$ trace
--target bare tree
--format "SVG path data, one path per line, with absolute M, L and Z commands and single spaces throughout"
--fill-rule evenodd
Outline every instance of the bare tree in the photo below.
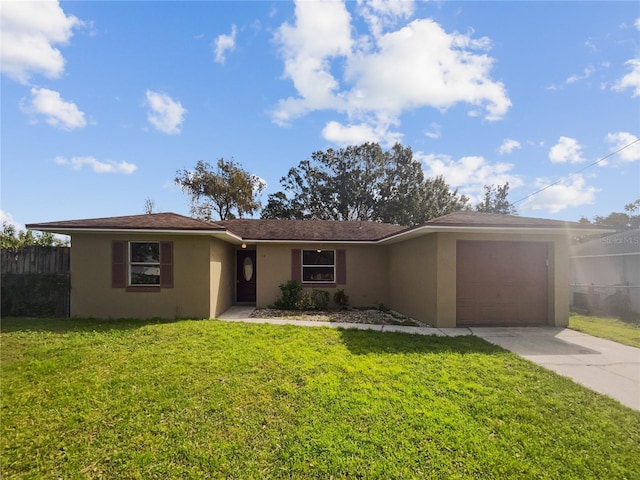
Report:
M 152 199 L 149 198 L 145 199 L 144 208 L 144 213 L 146 214 L 150 214 L 154 213 L 155 206 L 155 202 Z

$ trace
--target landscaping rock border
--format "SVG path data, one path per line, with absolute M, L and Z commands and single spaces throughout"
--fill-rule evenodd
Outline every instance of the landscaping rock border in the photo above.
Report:
M 261 308 L 256 310 L 249 316 L 253 318 L 279 318 L 299 320 L 325 322 L 354 323 L 384 325 L 399 325 L 425 327 L 429 326 L 402 314 L 391 310 L 387 311 L 373 308 L 369 309 L 360 309 L 317 311 L 305 311 L 283 310 L 271 308 Z

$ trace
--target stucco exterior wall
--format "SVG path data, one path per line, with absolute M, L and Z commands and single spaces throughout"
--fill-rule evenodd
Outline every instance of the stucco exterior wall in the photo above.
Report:
M 210 272 L 211 244 L 214 240 L 209 237 L 157 235 L 145 234 L 132 236 L 96 234 L 74 234 L 72 238 L 71 261 L 71 315 L 77 317 L 120 318 L 210 318 Z M 128 292 L 123 288 L 111 288 L 111 246 L 113 240 L 136 241 L 173 241 L 173 264 L 174 288 L 163 288 L 158 292 Z
M 220 240 L 212 239 L 210 243 L 210 296 L 209 317 L 215 317 L 222 313 L 233 305 L 235 293 L 235 257 L 236 247 Z
M 308 287 L 329 290 L 332 303 L 334 291 L 342 288 L 349 297 L 350 306 L 370 306 L 389 303 L 388 276 L 388 260 L 386 247 L 371 245 L 332 244 L 323 245 L 319 248 L 336 250 L 341 249 L 346 251 L 346 284 L 333 287 Z M 256 307 L 262 308 L 272 305 L 280 294 L 279 285 L 291 280 L 291 249 L 317 249 L 319 244 L 258 244 L 256 248 L 257 284 Z
M 388 247 L 389 255 L 389 268 L 390 302 L 391 308 L 411 317 L 434 326 L 437 324 L 437 234 L 430 234 L 425 236 L 394 244 Z

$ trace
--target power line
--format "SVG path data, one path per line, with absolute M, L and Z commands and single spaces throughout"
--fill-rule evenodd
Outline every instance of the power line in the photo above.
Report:
M 540 193 L 545 190 L 560 183 L 565 180 L 597 164 L 602 162 L 611 157 L 615 155 L 629 147 L 639 142 L 640 142 L 640 138 L 637 139 L 613 152 L 586 166 L 561 178 L 555 182 L 548 185 L 512 203 L 514 205 Z

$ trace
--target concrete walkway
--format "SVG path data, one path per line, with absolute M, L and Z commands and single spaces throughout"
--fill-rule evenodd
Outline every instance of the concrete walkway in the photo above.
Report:
M 249 317 L 255 308 L 235 306 L 217 317 L 221 320 L 253 323 L 288 324 L 315 327 L 345 328 L 391 332 L 400 332 L 423 335 L 454 336 L 475 335 L 491 343 L 498 345 L 559 374 L 565 376 L 597 392 L 607 395 L 636 410 L 640 410 L 640 349 L 631 347 L 564 328 L 544 327 L 482 327 L 460 328 L 435 328 L 347 323 L 306 321 L 277 318 L 262 319 Z

